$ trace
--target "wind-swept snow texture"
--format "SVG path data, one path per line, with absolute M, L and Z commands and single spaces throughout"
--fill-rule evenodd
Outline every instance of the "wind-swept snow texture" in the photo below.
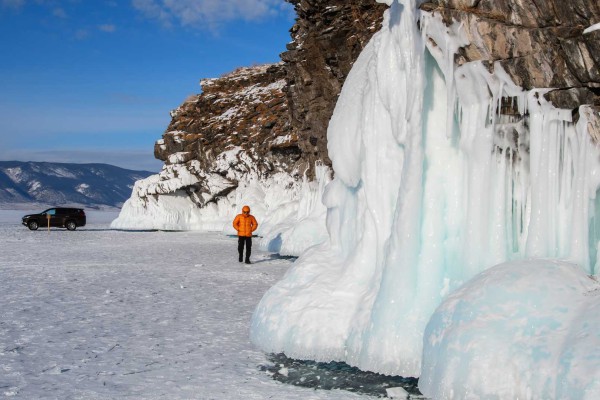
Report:
M 21 211 L 0 210 L 0 399 L 145 399 L 196 399 L 200 400 L 265 399 L 364 399 L 373 397 L 340 390 L 322 391 L 281 384 L 260 369 L 263 365 L 271 367 L 266 355 L 254 348 L 248 338 L 248 327 L 253 308 L 268 286 L 281 277 L 292 262 L 255 250 L 251 267 L 237 262 L 237 240 L 222 235 L 197 232 L 129 232 L 108 230 L 108 223 L 116 214 L 88 211 L 88 225 L 73 232 L 60 229 L 30 231 L 20 224 Z
M 324 190 L 329 241 L 304 253 L 280 282 L 267 292 L 256 309 L 252 320 L 251 339 L 264 350 L 303 359 L 345 361 L 362 369 L 406 376 L 420 376 L 424 330 L 433 312 L 447 294 L 491 266 L 507 261 L 532 257 L 560 257 L 580 265 L 587 274 L 597 273 L 597 226 L 598 150 L 590 143 L 585 117 L 573 125 L 570 112 L 557 110 L 543 100 L 543 90 L 524 92 L 514 85 L 497 64 L 492 72 L 477 61 L 454 69 L 455 51 L 464 43 L 458 25 L 447 26 L 436 16 L 418 14 L 415 1 L 393 1 L 385 16 L 382 30 L 376 34 L 358 59 L 346 81 L 328 130 L 329 151 L 336 177 Z M 417 31 L 418 18 L 423 32 Z

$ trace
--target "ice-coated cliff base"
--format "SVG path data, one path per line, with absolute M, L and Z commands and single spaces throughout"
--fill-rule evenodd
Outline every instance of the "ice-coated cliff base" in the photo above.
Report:
M 280 173 L 266 179 L 261 179 L 251 173 L 237 177 L 237 186 L 226 195 L 217 197 L 200 208 L 189 190 L 200 179 L 205 179 L 205 185 L 216 193 L 222 190 L 221 176 L 200 178 L 194 172 L 193 163 L 191 166 L 181 165 L 166 167 L 161 173 L 136 182 L 130 199 L 126 201 L 118 217 L 110 226 L 115 229 L 134 230 L 196 230 L 221 232 L 225 234 L 236 234 L 231 224 L 236 215 L 240 213 L 243 205 L 250 205 L 252 214 L 258 219 L 259 227 L 255 234 L 259 236 L 258 243 L 263 249 L 283 255 L 297 256 L 306 249 L 327 239 L 325 223 L 326 208 L 321 201 L 324 189 L 331 179 L 331 171 L 326 166 L 320 165 L 315 166 L 316 179 L 310 182 L 305 178 L 298 181 L 288 174 Z
M 303 253 L 281 281 L 267 292 L 253 314 L 250 339 L 266 351 L 301 359 L 344 361 L 362 369 L 393 375 L 420 376 L 422 364 L 430 366 L 433 360 L 423 360 L 423 342 L 426 326 L 442 300 L 480 273 L 502 262 L 532 258 L 561 259 L 572 263 L 580 276 L 597 274 L 599 161 L 598 150 L 590 140 L 585 117 L 574 123 L 570 111 L 555 109 L 543 99 L 544 89 L 526 92 L 515 86 L 498 63 L 489 69 L 477 61 L 454 68 L 455 51 L 465 44 L 460 25 L 446 26 L 438 16 L 418 14 L 414 1 L 391 1 L 380 32 L 374 36 L 354 65 L 344 85 L 328 130 L 328 147 L 336 178 L 326 187 L 323 199 L 327 207 L 328 241 Z M 545 398 L 544 386 L 531 386 L 531 398 Z M 531 330 L 543 329 L 545 323 L 533 314 L 523 317 L 536 324 Z M 428 390 L 435 394 L 434 386 L 447 387 L 435 375 Z M 522 351 L 535 354 L 537 348 L 526 341 Z M 564 319 L 564 328 L 573 331 L 576 320 Z M 548 309 L 553 319 L 560 320 L 561 309 Z M 587 374 L 596 376 L 599 367 L 592 363 Z M 551 380 L 557 369 L 545 371 Z M 525 371 L 526 362 L 513 370 Z M 565 358 L 555 360 L 556 364 L 570 362 Z M 567 340 L 582 340 L 575 335 Z M 525 260 L 519 265 L 530 268 Z M 436 370 L 447 371 L 442 364 Z

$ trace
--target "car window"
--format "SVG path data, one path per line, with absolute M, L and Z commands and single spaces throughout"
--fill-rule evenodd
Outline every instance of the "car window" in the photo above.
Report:
M 51 215 L 56 215 L 56 209 L 50 209 L 46 211 L 46 214 Z

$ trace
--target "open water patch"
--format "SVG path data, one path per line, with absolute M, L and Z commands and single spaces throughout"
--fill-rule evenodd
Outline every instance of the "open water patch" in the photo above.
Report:
M 269 374 L 274 379 L 280 382 L 297 386 L 325 390 L 339 389 L 379 397 L 388 397 L 387 389 L 402 387 L 408 394 L 408 399 L 426 399 L 418 390 L 418 378 L 384 375 L 368 371 L 362 371 L 343 362 L 319 362 L 307 360 L 298 360 L 289 358 L 283 353 L 267 355 L 269 360 L 274 365 L 260 365 L 260 370 Z

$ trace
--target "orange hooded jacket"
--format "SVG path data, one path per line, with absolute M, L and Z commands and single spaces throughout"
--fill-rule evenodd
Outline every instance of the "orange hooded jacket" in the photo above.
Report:
M 258 226 L 258 224 L 254 216 L 249 214 L 250 210 L 249 206 L 244 206 L 242 210 L 244 213 L 236 216 L 233 222 L 233 227 L 238 231 L 238 236 L 245 237 L 252 237 L 252 232 L 256 230 Z

